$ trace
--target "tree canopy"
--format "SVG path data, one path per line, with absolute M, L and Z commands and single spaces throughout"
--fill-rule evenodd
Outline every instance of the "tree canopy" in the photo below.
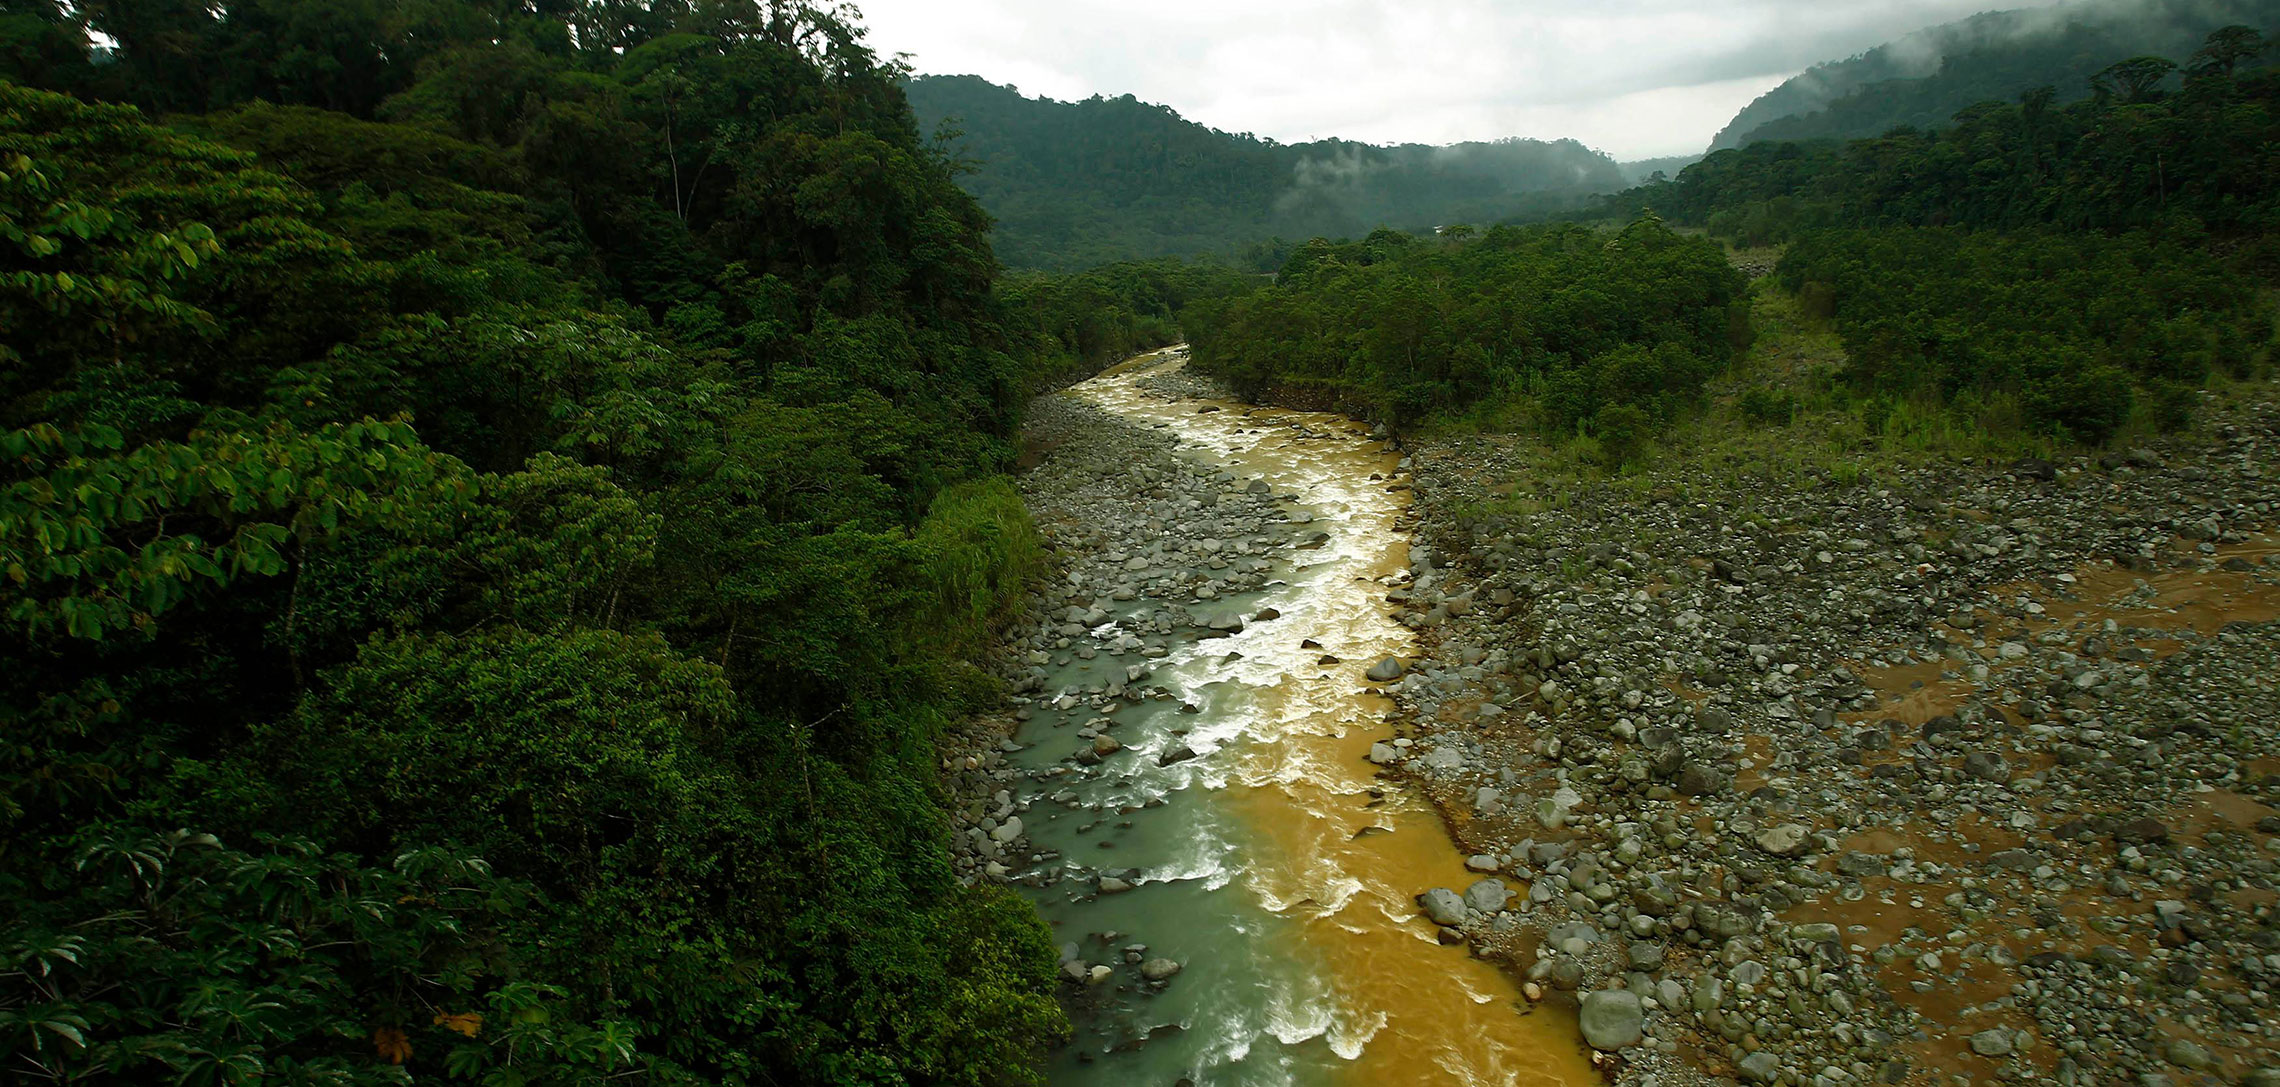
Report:
M 0 1056 L 12 1073 L 79 1082 L 404 1082 L 414 1074 L 491 1082 L 1024 1083 L 1064 1023 L 1048 992 L 1054 955 L 1032 910 L 1006 894 L 957 883 L 934 786 L 940 729 L 987 687 L 969 662 L 1041 563 L 1037 541 L 1002 471 L 1025 392 L 1087 358 L 1171 337 L 1164 307 L 1241 284 L 1204 269 L 1107 275 L 1087 294 L 1001 284 L 984 213 L 920 133 L 899 86 L 842 11 L 799 2 L 563 0 L 530 3 L 110 0 L 6 5 L 0 66 L 0 468 L 0 931 L 12 964 L 0 989 Z M 1073 332 L 1069 313 L 1107 300 L 1152 323 Z

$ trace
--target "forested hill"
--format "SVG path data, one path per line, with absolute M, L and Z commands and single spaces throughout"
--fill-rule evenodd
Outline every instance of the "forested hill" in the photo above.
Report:
M 1751 102 L 1712 141 L 1711 150 L 1734 148 L 1756 141 L 1878 136 L 1898 126 L 1929 127 L 1945 124 L 1956 112 L 1984 100 L 2010 101 L 2031 88 L 2048 85 L 2060 88 L 2061 103 L 2087 96 L 2089 77 L 2117 58 L 2151 54 L 2181 59 L 2195 50 L 2210 31 L 2239 23 L 2262 29 L 2280 26 L 2280 0 L 2094 0 L 2045 8 L 1986 13 L 1921 31 L 1845 60 L 1818 65 Z
M 960 884 L 939 795 L 939 732 L 997 690 L 975 661 L 1044 560 L 1004 469 L 1024 398 L 1037 378 L 1170 332 L 1169 308 L 1242 278 L 1163 263 L 1049 284 L 1001 282 L 982 211 L 922 140 L 898 81 L 843 19 L 809 3 L 461 0 L 20 3 L 0 5 L 0 725 L 0 1078 L 39 1083 L 1021 1084 L 1066 1023 L 1049 994 L 1055 953 L 1033 910 L 1005 891 Z
M 1418 230 L 1454 223 L 1481 223 L 1579 205 L 1588 194 L 1622 189 L 1629 181 L 1613 160 L 1572 140 L 1511 140 L 1440 147 L 1409 145 L 1381 147 L 1340 140 L 1291 145 L 1211 129 L 1129 96 L 1069 102 L 1030 97 L 971 75 L 917 78 L 907 88 L 913 108 L 927 132 L 948 118 L 961 133 L 953 152 L 974 166 L 961 180 L 997 221 L 996 248 L 1001 259 L 1016 267 L 1071 268 L 1136 257 L 1224 252 L 1270 238 L 1356 237 L 1379 225 Z

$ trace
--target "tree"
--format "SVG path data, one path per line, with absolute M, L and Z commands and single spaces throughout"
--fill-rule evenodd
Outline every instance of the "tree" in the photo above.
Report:
M 2159 84 L 2178 69 L 2176 62 L 2157 56 L 2138 56 L 2114 63 L 2091 77 L 2091 84 L 2096 94 L 2103 99 L 2118 95 L 2126 104 L 2138 104 L 2150 101 L 2155 97 Z
M 2240 63 L 2261 55 L 2270 45 L 2254 28 L 2241 25 L 2231 25 L 2212 32 L 2201 49 L 2194 53 L 2190 61 L 2191 70 L 2197 74 L 2218 73 L 2230 77 Z

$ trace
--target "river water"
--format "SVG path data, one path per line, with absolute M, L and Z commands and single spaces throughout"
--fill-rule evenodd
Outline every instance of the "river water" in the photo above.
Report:
M 1091 992 L 1104 1007 L 1079 1019 L 1079 1035 L 1048 1070 L 1055 1087 L 1196 1084 L 1582 1084 L 1595 1082 L 1570 1013 L 1530 1009 L 1508 976 L 1459 947 L 1442 947 L 1412 897 L 1430 885 L 1462 888 L 1475 879 L 1428 804 L 1376 776 L 1364 753 L 1392 733 L 1382 721 L 1391 704 L 1362 684 L 1360 672 L 1376 659 L 1414 654 L 1413 633 L 1389 618 L 1385 582 L 1405 567 L 1409 540 L 1400 526 L 1407 491 L 1393 487 L 1399 455 L 1343 417 L 1228 405 L 1199 415 L 1200 401 L 1164 401 L 1135 383 L 1182 364 L 1163 353 L 1132 360 L 1066 392 L 1143 426 L 1164 426 L 1181 439 L 1181 451 L 1296 496 L 1331 541 L 1298 557 L 1265 591 L 1227 601 L 1247 615 L 1273 606 L 1283 617 L 1216 640 L 1176 644 L 1152 678 L 1181 698 L 1140 704 L 1118 716 L 1117 736 L 1142 753 L 1171 744 L 1174 731 L 1202 757 L 1162 768 L 1145 756 L 1080 780 L 1061 779 L 1083 807 L 1034 803 L 1024 821 L 1034 847 L 1098 863 L 1105 840 L 1118 866 L 1142 870 L 1143 882 L 1127 893 L 1095 896 L 1086 880 L 1025 889 L 1062 942 L 1076 942 L 1087 961 L 1110 961 L 1132 941 L 1185 967 L 1163 992 Z M 1124 661 L 1107 655 L 1056 669 L 1048 690 L 1099 682 Z M 1015 763 L 1040 771 L 1053 768 L 1067 745 L 1039 741 L 1046 726 L 1032 721 Z

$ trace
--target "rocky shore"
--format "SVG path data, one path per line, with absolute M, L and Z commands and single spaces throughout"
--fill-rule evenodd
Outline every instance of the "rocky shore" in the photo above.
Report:
M 1400 736 L 1370 752 L 1385 774 L 1432 797 L 1481 878 L 1466 887 L 1419 887 L 1420 922 L 1519 972 L 1531 998 L 1578 1001 L 1583 1038 L 1622 1083 L 2222 1083 L 2280 1087 L 2280 551 L 2280 410 L 2239 408 L 2174 441 L 2104 457 L 1769 480 L 1680 465 L 1616 486 L 1554 496 L 1513 493 L 1531 444 L 1485 438 L 1423 444 L 1411 451 L 1416 549 L 1388 604 L 1427 646 L 1422 660 L 1339 662 L 1397 700 Z M 1213 603 L 1266 583 L 1283 555 L 1321 539 L 1263 486 L 1181 460 L 1171 439 L 1057 397 L 1038 403 L 1029 440 L 1048 454 L 1022 485 L 1064 569 L 1000 667 L 1016 702 L 946 761 L 966 879 L 1090 881 L 1092 893 L 1118 894 L 1137 873 L 1069 865 L 1029 847 L 1021 813 L 1118 746 L 1118 707 L 1176 695 L 1149 683 L 1148 661 L 1248 620 Z M 1075 988 L 1162 986 L 1179 965 L 1115 943 L 1062 949 Z M 1044 774 L 1012 769 L 1012 727 L 1042 714 L 1069 730 L 1070 754 Z M 1124 682 L 1049 691 L 1048 669 L 1100 653 L 1125 659 Z M 1166 396 L 1224 396 L 1207 381 L 1184 373 L 1153 379 Z
M 944 760 L 944 785 L 953 799 L 954 860 L 962 879 L 1049 886 L 1076 880 L 1085 894 L 1124 894 L 1144 879 L 1141 871 L 1040 850 L 1025 833 L 1024 815 L 1040 805 L 1085 818 L 1080 834 L 1132 813 L 1081 802 L 1070 787 L 1095 774 L 1122 773 L 1103 762 L 1126 750 L 1160 767 L 1197 758 L 1176 727 L 1166 737 L 1142 738 L 1119 728 L 1119 713 L 1148 702 L 1178 701 L 1179 693 L 1153 681 L 1150 666 L 1182 644 L 1224 636 L 1276 616 L 1239 607 L 1229 599 L 1256 591 L 1286 569 L 1290 552 L 1319 545 L 1324 535 L 1261 480 L 1242 478 L 1180 455 L 1175 437 L 1138 426 L 1068 397 L 1050 396 L 1032 403 L 1024 436 L 1036 465 L 1019 480 L 1024 497 L 1058 569 L 1054 581 L 1034 599 L 994 666 L 1011 695 L 1006 714 L 970 721 Z M 1179 962 L 1151 956 L 1135 934 L 1097 933 L 1062 945 L 1062 972 L 1071 985 L 1108 992 L 1161 989 L 1183 968 Z M 1024 749 L 1011 738 L 1025 728 L 1067 752 L 1045 769 L 1021 769 L 1008 757 Z M 1114 661 L 1101 680 L 1079 684 L 1056 682 L 1075 661 Z
M 1484 879 L 1470 888 L 1419 888 L 1431 919 L 1525 972 L 1533 995 L 1579 993 L 1583 1033 L 1623 1083 L 1869 1083 L 2280 1084 L 2280 895 L 2280 410 L 2242 408 L 2174 441 L 2104 457 L 1773 481 L 1679 465 L 1628 483 L 1555 496 L 1508 493 L 1531 447 L 1476 439 L 1416 447 L 1413 582 L 1388 597 L 1429 648 L 1427 658 L 1376 673 L 1403 708 L 1403 736 L 1371 757 L 1433 797 Z

